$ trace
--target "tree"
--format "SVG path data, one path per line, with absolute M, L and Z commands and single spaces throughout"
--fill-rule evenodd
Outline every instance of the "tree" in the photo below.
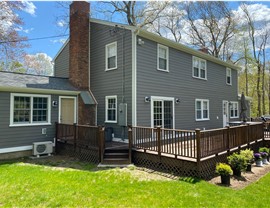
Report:
M 42 53 L 38 53 L 34 55 L 27 54 L 29 55 L 25 55 L 24 60 L 24 64 L 23 64 L 26 69 L 27 73 L 33 74 L 50 76 L 53 75 L 53 71 L 52 58 L 47 55 L 48 54 Z
M 202 48 L 207 48 L 210 54 L 216 57 L 226 60 L 227 58 L 226 53 L 222 53 L 226 51 L 227 42 L 234 36 L 236 23 L 233 17 L 233 15 L 228 6 L 227 2 L 215 1 L 210 1 L 206 2 L 203 1 L 199 2 L 190 2 L 186 3 L 185 8 L 187 15 L 187 25 L 185 30 L 188 34 L 189 38 L 189 42 L 193 45 Z
M 21 41 L 23 41 L 27 40 L 27 38 L 19 35 L 18 32 L 18 28 L 20 28 L 23 24 L 23 22 L 16 13 L 16 11 L 22 10 L 24 7 L 23 3 L 19 2 L 5 1 L 0 1 L 0 59 L 3 60 L 4 66 L 3 66 L 5 70 L 10 70 L 8 67 L 12 65 L 11 62 L 18 61 L 22 57 L 24 53 L 24 48 L 28 45 Z

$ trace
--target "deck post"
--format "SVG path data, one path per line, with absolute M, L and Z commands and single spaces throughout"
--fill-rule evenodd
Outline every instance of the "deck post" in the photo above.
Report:
M 104 127 L 101 127 L 99 130 L 99 135 L 100 145 L 100 149 L 101 155 L 100 153 L 101 157 L 101 163 L 103 163 L 104 155 L 104 148 L 105 144 L 104 139 Z
M 131 163 L 132 159 L 132 144 L 133 146 L 132 141 L 133 136 L 132 133 L 132 127 L 130 124 L 128 127 L 128 133 L 129 147 L 129 163 Z
M 97 142 L 99 150 L 99 162 L 101 162 L 101 142 L 100 138 L 101 128 L 103 127 L 99 126 L 97 128 L 97 133 L 96 138 L 97 136 Z
M 158 149 L 158 154 L 160 161 L 161 159 L 161 128 L 159 125 L 157 128 L 157 135 Z
M 74 128 L 74 152 L 76 152 L 76 148 L 77 138 L 77 124 L 75 123 L 73 124 Z
M 197 155 L 197 171 L 198 177 L 201 177 L 201 141 L 200 143 L 201 135 L 201 130 L 197 128 L 196 130 L 195 128 L 196 135 L 196 139 Z
M 58 151 L 58 147 L 57 143 L 58 137 L 58 122 L 55 122 L 55 152 L 57 155 Z
M 225 127 L 227 128 L 227 152 L 229 156 L 230 150 L 230 126 Z

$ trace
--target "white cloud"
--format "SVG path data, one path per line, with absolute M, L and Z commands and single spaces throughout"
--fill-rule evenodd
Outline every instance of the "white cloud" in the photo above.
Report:
M 36 7 L 33 2 L 27 1 L 22 1 L 22 2 L 24 6 L 23 11 L 25 11 L 27 13 L 32 14 L 30 15 L 35 16 L 35 13 Z
M 14 29 L 17 31 L 23 32 L 27 34 L 29 34 L 32 30 L 33 32 L 34 28 L 24 29 L 22 29 L 24 28 L 20 26 Z
M 62 39 L 49 40 L 53 43 L 59 43 L 64 44 L 66 42 L 67 38 L 60 38 Z
M 57 23 L 58 26 L 61 27 L 65 27 L 67 24 L 67 22 L 63 20 L 59 20 Z

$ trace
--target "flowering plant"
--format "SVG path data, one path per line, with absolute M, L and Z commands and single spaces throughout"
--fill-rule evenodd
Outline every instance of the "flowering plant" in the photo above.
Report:
M 255 153 L 254 156 L 255 161 L 258 161 L 262 159 L 261 153 Z
M 268 154 L 265 152 L 260 152 L 261 156 L 263 159 L 267 158 Z

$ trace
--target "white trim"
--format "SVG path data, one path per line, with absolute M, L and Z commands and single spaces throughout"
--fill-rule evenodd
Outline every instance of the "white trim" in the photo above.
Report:
M 10 127 L 30 126 L 51 125 L 51 95 L 33 94 L 15 93 L 11 93 L 10 96 Z M 29 123 L 14 123 L 14 98 L 15 96 L 22 97 L 30 97 L 30 119 Z M 47 122 L 33 122 L 33 98 L 36 97 L 34 98 L 38 97 L 47 98 Z
M 117 52 L 117 41 L 113 42 L 109 44 L 106 44 L 105 47 L 105 62 L 106 66 L 105 67 L 105 71 L 109 71 L 112 70 L 117 69 L 117 62 L 118 64 L 117 59 L 118 59 Z M 108 66 L 108 47 L 113 46 L 111 45 L 115 45 L 116 49 L 116 58 L 115 62 L 116 66 L 112 68 L 107 68 Z
M 0 154 L 3 153 L 8 153 L 22 151 L 32 150 L 33 149 L 33 145 L 28 145 L 30 146 L 21 146 L 17 147 L 5 148 L 1 148 L 0 150 Z
M 232 86 L 232 73 L 231 68 L 226 68 L 226 84 L 230 86 Z M 227 74 L 229 71 L 230 77 L 230 83 L 228 83 L 227 78 L 228 78 Z
M 207 61 L 204 59 L 198 58 L 200 57 L 193 56 L 192 59 L 192 77 L 197 79 L 206 80 L 207 80 Z M 198 71 L 199 69 L 198 73 L 199 73 L 198 77 L 194 75 L 194 61 L 196 58 L 199 62 L 199 66 Z M 201 61 L 205 62 L 205 78 L 201 77 L 201 67 L 200 67 L 201 65 Z
M 117 95 L 114 95 L 110 96 L 105 96 L 105 123 L 117 123 L 117 116 L 118 110 L 117 112 L 118 107 L 117 104 L 118 106 L 117 101 Z M 116 104 L 115 109 L 115 120 L 113 121 L 107 120 L 108 118 L 108 110 L 107 112 L 108 108 L 108 99 L 115 99 L 115 106 Z
M 225 100 L 223 100 L 222 103 L 222 115 L 223 123 L 223 127 L 226 127 L 228 125 L 229 121 L 229 112 L 230 114 L 229 110 L 230 112 L 229 107 L 229 101 Z M 226 113 L 225 110 L 227 111 L 227 114 L 224 113 Z
M 115 26 L 123 28 L 128 30 L 135 31 L 137 29 L 139 29 L 134 26 L 131 26 L 115 22 L 111 22 L 98 19 L 92 18 L 90 18 L 90 24 L 91 22 L 105 25 L 115 27 Z
M 77 117 L 78 113 L 77 115 L 78 108 L 76 107 L 78 106 L 77 102 L 78 98 L 77 100 L 78 97 L 64 96 L 59 96 L 59 105 L 58 118 L 58 122 L 61 123 L 61 118 L 60 120 L 61 116 L 61 99 L 73 99 L 74 101 L 74 122 L 72 123 L 77 123 L 78 119 Z
M 172 111 L 173 116 L 173 127 L 171 128 L 175 129 L 175 99 L 172 97 L 163 97 L 155 96 L 151 96 L 151 128 L 154 128 L 154 124 L 153 113 L 154 113 L 153 109 L 154 105 L 154 101 L 163 101 L 161 102 L 168 101 L 172 101 L 173 107 L 172 105 L 173 110 L 172 108 L 173 112 Z M 164 114 L 163 115 L 164 117 Z
M 76 95 L 80 94 L 80 91 L 76 91 L 60 90 L 55 90 L 43 89 L 31 88 L 15 87 L 5 86 L 0 86 L 0 91 L 6 92 L 23 93 L 30 93 L 45 94 L 66 95 Z
M 229 114 L 230 118 L 235 119 L 235 118 L 239 118 L 239 103 L 236 101 L 231 101 L 230 103 L 229 110 Z M 237 110 L 237 116 L 233 115 L 235 116 L 231 116 L 231 110 L 233 110 L 234 111 L 234 115 L 235 114 L 235 110 Z M 235 104 L 237 107 L 237 109 L 232 109 L 234 106 Z
M 169 72 L 169 48 L 166 46 L 159 44 L 157 44 L 157 70 L 165 72 Z M 162 48 L 166 50 L 166 70 L 162 69 L 159 68 L 159 48 Z
M 132 34 L 132 124 L 133 126 L 137 126 L 137 35 L 133 33 Z
M 210 109 L 209 100 L 207 99 L 195 99 L 195 120 L 198 121 L 206 121 L 210 120 Z M 197 119 L 197 110 L 196 105 L 198 101 L 201 102 L 201 114 L 202 118 L 201 119 Z M 207 118 L 203 118 L 203 102 L 207 102 L 207 108 L 208 106 L 207 113 L 208 113 Z

